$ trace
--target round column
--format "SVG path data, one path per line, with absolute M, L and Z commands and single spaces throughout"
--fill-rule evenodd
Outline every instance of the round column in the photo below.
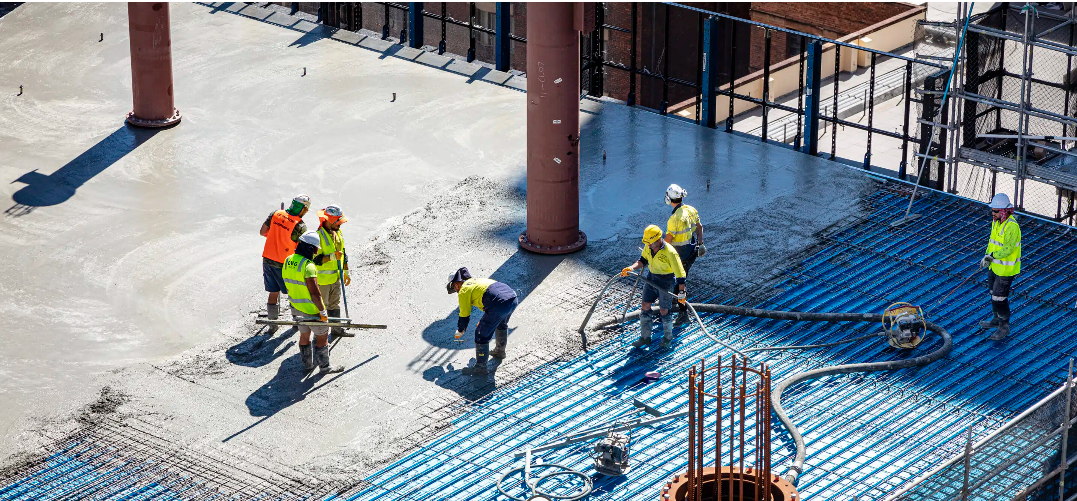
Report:
M 128 6 L 132 77 L 133 109 L 127 116 L 127 122 L 133 125 L 145 127 L 166 127 L 179 122 L 182 116 L 174 106 L 169 7 L 167 2 L 144 3 L 140 2 L 130 2 Z
M 576 3 L 537 2 L 528 4 L 527 21 L 527 214 L 526 231 L 519 236 L 519 245 L 529 251 L 545 254 L 565 254 L 581 249 L 586 245 L 586 235 L 579 230 L 579 114 L 580 80 L 580 46 L 579 15 Z

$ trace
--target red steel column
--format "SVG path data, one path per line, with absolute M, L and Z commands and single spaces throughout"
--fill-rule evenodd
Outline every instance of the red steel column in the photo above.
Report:
M 126 116 L 129 124 L 146 127 L 165 127 L 179 122 L 181 118 L 180 113 L 174 107 L 170 29 L 169 3 L 165 2 L 148 3 L 138 2 L 130 2 L 128 7 L 132 75 L 133 111 Z
M 586 245 L 586 235 L 579 230 L 579 158 L 580 37 L 583 21 L 582 3 L 537 2 L 528 4 L 527 25 L 527 228 L 519 237 L 519 245 L 526 250 L 544 254 L 565 254 L 581 249 Z

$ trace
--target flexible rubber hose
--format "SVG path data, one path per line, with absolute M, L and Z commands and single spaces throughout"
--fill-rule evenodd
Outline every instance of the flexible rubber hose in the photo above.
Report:
M 945 329 L 931 322 L 925 322 L 927 329 L 938 334 L 943 341 L 942 346 L 928 354 L 908 359 L 883 362 L 846 364 L 820 368 L 796 374 L 779 382 L 772 392 L 771 400 L 773 411 L 788 431 L 796 446 L 796 454 L 793 463 L 783 477 L 793 484 L 803 469 L 806 452 L 806 447 L 803 437 L 796 426 L 788 416 L 781 404 L 781 397 L 784 390 L 795 384 L 830 375 L 854 372 L 872 372 L 916 367 L 929 364 L 949 354 L 952 349 L 952 337 Z M 850 321 L 881 322 L 883 315 L 868 313 L 832 313 L 794 312 L 758 309 L 716 304 L 690 303 L 697 311 L 780 320 L 801 321 L 829 321 L 833 322 Z M 598 323 L 599 327 L 618 322 L 615 317 Z M 632 319 L 639 317 L 639 311 L 628 313 L 627 318 Z

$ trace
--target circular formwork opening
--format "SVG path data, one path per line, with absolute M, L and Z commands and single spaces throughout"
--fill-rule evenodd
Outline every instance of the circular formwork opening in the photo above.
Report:
M 703 468 L 701 479 L 701 497 L 696 501 L 798 501 L 799 496 L 794 486 L 777 475 L 770 477 L 770 499 L 766 499 L 765 480 L 761 479 L 750 469 L 741 470 L 734 467 L 722 467 L 720 475 L 720 500 L 717 495 L 715 468 Z M 675 477 L 672 482 L 666 484 L 660 499 L 664 501 L 685 501 L 689 499 L 689 484 L 686 473 Z

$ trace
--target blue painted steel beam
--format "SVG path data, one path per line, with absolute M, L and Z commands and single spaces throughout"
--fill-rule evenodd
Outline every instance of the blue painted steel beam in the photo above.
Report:
M 805 72 L 806 74 L 804 120 L 804 143 L 801 151 L 813 155 L 818 155 L 818 144 L 819 118 L 821 97 L 820 93 L 821 81 L 822 53 L 822 41 L 814 40 L 808 43 Z
M 409 4 L 408 15 L 408 43 L 409 47 L 418 49 L 423 47 L 424 43 L 423 28 L 424 21 L 423 10 L 423 2 L 413 2 Z
M 511 27 L 511 4 L 508 2 L 496 2 L 495 23 L 495 70 L 506 72 L 510 70 L 511 41 L 510 37 Z
M 702 79 L 701 99 L 702 103 L 701 124 L 711 128 L 716 128 L 717 89 L 719 68 L 717 66 L 720 31 L 718 19 L 709 17 L 703 21 L 703 28 Z

